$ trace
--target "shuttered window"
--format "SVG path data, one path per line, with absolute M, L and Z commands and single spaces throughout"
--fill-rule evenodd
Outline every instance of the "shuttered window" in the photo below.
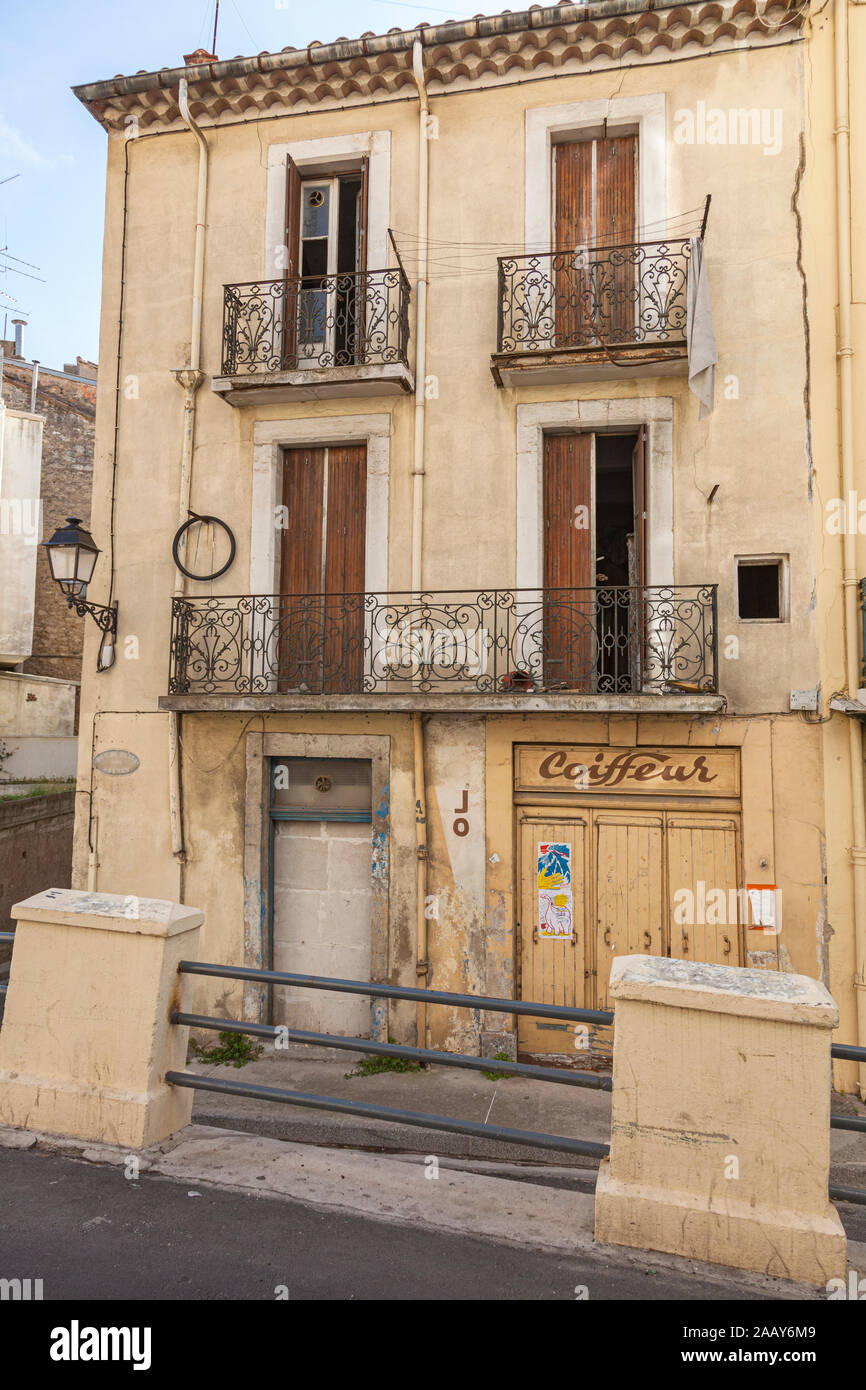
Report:
M 340 692 L 360 688 L 363 668 L 363 642 L 366 516 L 366 446 L 356 445 L 287 450 L 284 455 L 283 500 L 287 522 L 281 550 L 281 608 L 280 667 L 282 688 Z
M 637 136 L 628 135 L 557 144 L 554 148 L 555 171 L 554 248 L 556 252 L 557 346 L 586 346 L 595 341 L 612 342 L 629 337 L 634 325 L 636 272 L 629 256 L 608 250 L 613 247 L 633 244 L 636 236 L 636 202 Z

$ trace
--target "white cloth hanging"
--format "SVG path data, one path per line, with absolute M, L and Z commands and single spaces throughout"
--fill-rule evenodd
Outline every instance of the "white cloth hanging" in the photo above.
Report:
M 700 402 L 699 418 L 703 418 L 712 411 L 714 400 L 714 377 L 718 356 L 713 324 L 708 279 L 704 258 L 702 239 L 693 236 L 690 240 L 690 253 L 687 286 L 687 321 L 686 326 L 689 388 Z

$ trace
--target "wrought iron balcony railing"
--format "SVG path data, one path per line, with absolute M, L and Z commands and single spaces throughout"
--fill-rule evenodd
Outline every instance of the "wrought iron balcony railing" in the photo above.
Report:
M 406 275 L 399 266 L 391 269 L 225 285 L 222 372 L 224 376 L 274 373 L 307 367 L 316 368 L 407 363 L 410 289 Z
M 685 343 L 689 240 L 676 240 L 605 246 L 583 246 L 573 250 L 499 258 L 499 302 L 498 351 L 502 353 L 590 349 L 616 345 L 679 345 Z
M 173 599 L 169 692 L 175 695 L 200 694 L 348 693 L 560 691 L 608 694 L 664 692 L 672 687 L 710 693 L 717 690 L 716 585 L 393 594 L 381 593 L 267 596 L 198 596 Z

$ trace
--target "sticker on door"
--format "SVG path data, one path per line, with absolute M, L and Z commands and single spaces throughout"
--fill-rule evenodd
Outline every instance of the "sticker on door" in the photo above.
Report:
M 539 939 L 572 938 L 574 933 L 571 876 L 571 846 L 567 843 L 539 842 L 537 857 L 537 882 L 539 905 L 539 920 L 538 933 Z

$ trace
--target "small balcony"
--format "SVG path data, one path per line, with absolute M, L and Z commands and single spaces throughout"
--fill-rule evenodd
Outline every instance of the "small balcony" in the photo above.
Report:
M 441 593 L 377 593 L 268 596 L 198 596 L 173 599 L 169 693 L 159 704 L 166 709 L 474 709 L 478 711 L 614 709 L 705 712 L 719 708 L 716 633 L 716 585 L 465 591 Z
M 332 275 L 225 285 L 221 375 L 213 379 L 213 390 L 233 405 L 356 396 L 410 393 L 415 389 L 408 363 L 410 285 L 401 267 L 377 271 L 341 272 Z
M 497 386 L 540 385 L 608 378 L 626 371 L 630 377 L 687 373 L 686 331 L 689 240 L 676 240 L 604 246 L 582 246 L 573 250 L 498 258 L 498 344 L 490 366 Z

